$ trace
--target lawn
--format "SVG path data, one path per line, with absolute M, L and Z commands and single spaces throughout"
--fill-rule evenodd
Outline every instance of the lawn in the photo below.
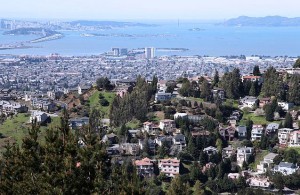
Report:
M 249 118 L 253 121 L 254 124 L 267 124 L 271 122 L 266 121 L 266 120 L 264 116 L 257 116 L 253 113 L 245 113 L 244 112 L 243 117 L 240 123 L 243 124 L 245 123 L 243 122 Z
M 94 107 L 98 108 L 105 113 L 105 117 L 108 117 L 110 108 L 111 106 L 111 104 L 116 95 L 114 92 L 111 92 L 95 91 L 95 93 L 89 98 L 90 108 L 94 108 Z M 102 93 L 105 98 L 109 103 L 110 104 L 109 106 L 105 106 L 105 107 L 100 105 L 99 100 L 99 94 Z
M 29 114 L 18 114 L 8 119 L 1 125 L 0 126 L 0 133 L 5 137 L 4 139 L 0 139 L 0 151 L 5 144 L 6 146 L 5 142 L 9 140 L 12 141 L 14 140 L 17 144 L 21 145 L 22 144 L 22 140 L 27 134 L 28 136 L 28 130 L 31 126 L 29 122 L 28 124 L 29 118 Z M 44 136 L 45 136 L 46 132 L 45 132 L 47 128 L 52 128 L 56 127 L 60 124 L 59 117 L 52 117 L 51 119 L 51 123 L 47 124 L 47 126 L 41 126 L 40 130 L 40 135 L 39 140 L 43 140 Z

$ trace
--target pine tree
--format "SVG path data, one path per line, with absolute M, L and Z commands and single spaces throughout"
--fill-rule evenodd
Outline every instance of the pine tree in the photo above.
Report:
M 291 102 L 297 105 L 300 105 L 300 75 L 293 75 L 290 80 L 289 85 L 288 96 L 289 102 Z
M 258 65 L 255 65 L 253 69 L 253 75 L 256 76 L 260 76 L 261 75 L 260 70 Z
M 219 74 L 217 70 L 215 70 L 215 72 L 213 82 L 213 86 L 217 86 L 219 82 L 220 78 L 219 80 Z
M 285 118 L 284 126 L 285 128 L 289 128 L 293 129 L 293 119 L 290 113 L 288 112 L 287 111 Z
M 251 86 L 249 93 L 250 96 L 256 96 L 256 89 L 255 82 L 253 82 L 252 81 Z
M 293 68 L 300 68 L 300 58 L 298 58 L 295 63 L 294 62 Z

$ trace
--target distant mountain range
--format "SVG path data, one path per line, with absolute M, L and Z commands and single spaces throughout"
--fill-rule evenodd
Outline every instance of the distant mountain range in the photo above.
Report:
M 237 18 L 230 19 L 222 23 L 220 23 L 220 25 L 231 26 L 266 26 L 273 27 L 292 26 L 300 26 L 300 17 L 292 18 L 283 17 L 279 16 L 273 16 L 259 17 L 255 17 L 241 16 Z

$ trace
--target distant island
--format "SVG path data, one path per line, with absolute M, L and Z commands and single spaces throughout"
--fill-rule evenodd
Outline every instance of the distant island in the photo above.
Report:
M 222 23 L 219 23 L 219 25 L 232 26 L 260 26 L 275 27 L 294 26 L 300 26 L 300 17 L 292 18 L 283 17 L 279 16 L 273 16 L 259 17 L 255 17 L 241 16 L 237 18 L 230 19 Z
M 109 21 L 95 21 L 83 20 L 79 20 L 77 21 L 73 21 L 69 23 L 73 26 L 83 26 L 88 27 L 90 26 L 95 27 L 110 28 L 114 28 L 118 27 L 119 28 L 126 27 L 130 27 L 139 26 L 143 27 L 156 26 L 152 24 L 137 23 L 133 22 L 127 22 Z
M 51 36 L 57 34 L 62 34 L 59 32 L 43 28 L 17 28 L 17 29 L 6 31 L 2 34 L 7 35 L 36 35 L 45 37 L 47 36 Z

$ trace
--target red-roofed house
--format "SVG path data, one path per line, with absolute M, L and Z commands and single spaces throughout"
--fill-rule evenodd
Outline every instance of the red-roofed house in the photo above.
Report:
M 135 167 L 136 165 L 137 173 L 140 175 L 146 177 L 151 177 L 154 173 L 153 174 L 154 169 L 153 164 L 154 161 L 148 158 L 145 158 L 141 160 L 136 160 L 134 163 Z
M 168 158 L 170 159 L 160 159 L 158 163 L 158 167 L 159 167 L 161 173 L 165 173 L 167 176 L 172 177 L 176 177 L 174 176 L 179 175 L 180 160 L 179 160 L 175 158 L 174 159 Z

